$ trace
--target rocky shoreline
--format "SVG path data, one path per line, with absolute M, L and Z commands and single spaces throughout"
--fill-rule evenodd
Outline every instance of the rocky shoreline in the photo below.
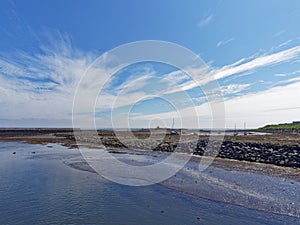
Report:
M 244 143 L 238 142 L 224 141 L 222 144 L 217 157 L 224 158 L 240 160 L 252 162 L 266 163 L 281 166 L 300 168 L 300 147 L 297 145 L 290 145 L 292 146 L 284 145 L 278 145 L 267 143 L 269 144 L 261 143 Z M 203 155 L 207 141 L 199 141 L 195 150 L 193 154 L 199 155 Z
M 163 131 L 151 130 L 139 130 L 133 131 L 134 138 L 130 136 L 128 131 L 120 131 L 116 137 L 115 131 L 103 130 L 99 130 L 96 136 L 94 132 L 88 131 L 82 131 L 73 133 L 71 129 L 0 129 L 0 140 L 20 140 L 35 144 L 58 143 L 71 148 L 75 148 L 79 145 L 83 145 L 95 148 L 100 147 L 105 147 L 109 149 L 124 149 L 169 152 L 177 151 L 191 153 L 198 156 L 207 155 L 207 145 L 209 138 L 209 134 L 196 134 L 192 131 L 188 131 L 183 132 L 179 135 L 170 135 L 167 131 L 166 135 L 162 135 Z M 210 142 L 217 152 L 212 153 L 219 158 L 233 159 L 243 161 L 271 164 L 286 167 L 300 168 L 300 135 L 286 134 L 265 134 L 243 135 L 233 136 L 225 133 L 224 139 L 220 142 Z
M 223 158 L 254 162 L 264 163 L 296 168 L 300 168 L 300 145 L 279 145 L 268 143 L 254 143 L 244 142 L 246 143 L 229 141 L 224 141 L 221 144 L 216 142 L 215 147 L 211 147 L 218 153 L 214 153 L 216 157 Z M 176 144 L 168 142 L 162 143 L 157 146 L 154 150 L 155 151 L 171 152 L 176 151 L 176 148 L 179 144 L 181 149 L 184 149 L 190 152 L 192 151 L 186 149 L 194 149 L 192 152 L 195 155 L 205 155 L 207 151 L 208 140 L 200 140 L 197 142 L 197 146 L 193 147 L 190 143 L 184 143 Z M 208 151 L 208 156 L 210 153 Z M 211 144 L 214 146 L 214 143 Z

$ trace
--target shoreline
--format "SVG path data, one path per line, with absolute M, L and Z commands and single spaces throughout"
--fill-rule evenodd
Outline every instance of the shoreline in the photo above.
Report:
M 0 129 L 0 140 L 9 141 L 25 141 L 32 144 L 38 144 L 57 143 L 70 148 L 78 148 L 79 145 L 95 148 L 106 148 L 118 151 L 118 149 L 139 150 L 147 150 L 156 152 L 171 152 L 175 151 L 191 153 L 201 156 L 210 156 L 207 149 L 208 141 L 211 137 L 206 134 L 197 134 L 192 130 L 185 130 L 179 135 L 170 135 L 167 131 L 162 129 L 144 130 L 136 130 L 131 132 L 125 131 L 118 131 L 117 136 L 113 131 L 107 130 L 98 130 L 98 135 L 91 131 L 85 131 L 76 130 L 74 133 L 69 130 L 63 129 L 56 129 L 4 129 Z M 210 143 L 212 147 L 218 150 L 217 157 L 227 159 L 274 165 L 283 167 L 300 168 L 300 135 L 287 133 L 282 134 L 274 133 L 254 133 L 253 131 L 251 135 L 227 135 L 219 137 L 213 136 Z
M 201 172 L 197 170 L 199 163 L 198 161 L 200 157 L 196 156 L 191 159 L 184 167 L 173 176 L 158 184 L 166 188 L 181 192 L 202 198 L 241 206 L 252 209 L 258 210 L 300 218 L 300 202 L 293 196 L 300 191 L 300 169 L 284 168 L 272 165 L 238 161 L 237 160 L 217 159 L 205 170 Z M 152 163 L 160 159 L 157 154 L 163 157 L 166 153 L 161 152 L 154 155 L 153 152 L 145 151 L 132 151 L 124 150 L 122 153 L 114 153 L 116 157 L 125 162 L 132 162 L 138 155 L 139 163 L 142 158 L 146 164 L 150 160 Z M 97 173 L 82 159 L 77 158 L 63 163 L 72 168 L 88 172 Z M 284 188 L 290 188 L 291 192 L 279 192 Z
M 167 188 L 206 199 L 242 206 L 247 208 L 296 217 L 300 219 L 300 197 L 296 194 L 300 192 L 300 169 L 296 168 L 277 166 L 271 164 L 267 164 L 227 159 L 219 158 L 215 158 L 212 164 L 205 170 L 199 173 L 199 162 L 205 156 L 200 156 L 194 155 L 186 165 L 172 177 L 158 184 Z M 170 153 L 166 152 L 143 151 L 135 150 L 112 148 L 114 149 L 98 149 L 111 152 L 116 157 L 125 162 L 129 163 L 137 157 L 147 164 L 158 162 Z M 66 159 L 61 162 L 67 166 L 74 169 L 89 172 L 96 173 L 85 161 L 80 154 L 78 156 Z M 85 146 L 87 151 L 96 151 L 92 146 Z M 24 141 L 20 137 L 17 141 Z M 16 141 L 11 138 L 10 141 Z M 61 144 L 54 141 L 53 143 Z M 31 137 L 31 140 L 36 137 Z

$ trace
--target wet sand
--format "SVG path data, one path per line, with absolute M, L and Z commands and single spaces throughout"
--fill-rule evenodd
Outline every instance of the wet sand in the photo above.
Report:
M 159 184 L 168 188 L 209 199 L 238 205 L 259 210 L 300 217 L 300 169 L 263 163 L 242 161 L 232 159 L 220 158 L 215 158 L 211 165 L 205 171 L 199 171 L 199 165 L 203 156 L 194 155 L 186 165 L 177 174 Z M 119 147 L 110 131 L 102 131 L 101 135 L 102 139 L 99 145 L 99 137 L 85 136 L 86 140 L 81 142 L 86 151 L 110 151 L 117 159 L 130 164 L 137 162 L 140 166 L 144 165 L 154 164 L 162 160 L 168 156 L 171 152 L 157 152 L 145 149 L 141 146 L 140 150 Z M 41 144 L 46 145 L 50 143 L 56 143 L 71 148 L 77 148 L 78 146 L 72 133 L 68 132 L 60 132 L 44 131 L 41 133 L 35 131 L 31 133 L 22 131 L 8 135 L 2 135 L 0 131 L 0 140 L 17 141 L 24 141 L 33 144 Z M 286 146 L 298 146 L 299 142 L 299 135 L 291 134 L 267 134 L 269 135 L 225 136 L 225 141 L 248 142 L 263 144 L 278 144 Z M 66 160 L 64 163 L 72 168 L 95 173 L 95 172 L 80 155 Z M 148 136 L 147 132 L 143 131 L 135 134 L 142 140 Z M 176 141 L 177 136 L 167 136 L 168 141 Z M 198 138 L 207 139 L 208 135 L 202 136 L 199 135 Z M 106 146 L 102 144 L 104 139 L 107 140 Z M 190 134 L 185 134 L 186 139 L 190 138 Z
M 300 181 L 299 177 L 300 173 L 299 169 L 280 167 L 267 164 L 244 162 L 235 160 L 215 159 L 211 165 L 204 171 L 199 171 L 199 161 L 202 157 L 193 157 L 179 172 L 170 178 L 160 183 L 162 186 L 182 192 L 194 195 L 203 198 L 237 205 L 260 210 L 298 217 L 300 217 Z M 140 167 L 143 161 L 144 165 L 155 164 L 162 158 L 166 157 L 166 152 L 155 153 L 147 151 L 132 151 L 124 150 L 122 154 L 118 153 L 113 154 L 116 158 L 126 163 L 131 164 L 136 161 Z M 75 158 L 64 162 L 70 167 L 84 171 L 95 172 L 82 158 Z M 133 175 L 127 179 L 136 179 Z M 92 148 L 86 151 L 93 151 Z M 97 151 L 107 151 L 98 149 Z M 178 165 L 169 165 L 173 167 Z M 110 168 L 104 168 L 109 170 Z

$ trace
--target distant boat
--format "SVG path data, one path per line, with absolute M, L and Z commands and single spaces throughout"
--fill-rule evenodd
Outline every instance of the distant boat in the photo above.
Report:
M 172 125 L 172 129 L 170 133 L 172 135 L 177 135 L 178 133 L 178 132 L 174 130 L 174 119 L 173 117 Z
M 173 130 L 169 133 L 172 135 L 177 135 L 178 133 L 178 132 Z

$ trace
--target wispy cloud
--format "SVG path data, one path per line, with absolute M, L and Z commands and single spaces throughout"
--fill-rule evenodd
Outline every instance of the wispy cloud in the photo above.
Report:
M 193 73 L 197 74 L 198 73 L 200 78 L 197 83 L 192 81 L 187 82 L 179 87 L 172 90 L 172 92 L 187 90 L 193 89 L 199 85 L 205 85 L 210 82 L 214 80 L 218 80 L 229 77 L 233 75 L 239 74 L 243 73 L 247 75 L 251 74 L 254 70 L 260 68 L 294 60 L 298 58 L 300 54 L 300 46 L 296 46 L 276 53 L 268 54 L 256 57 L 248 61 L 244 58 L 233 63 L 222 67 L 223 68 L 213 69 L 207 73 L 203 73 L 203 68 L 199 68 L 197 73 L 197 69 L 194 69 Z M 201 77 L 202 74 L 202 79 Z
M 262 126 L 262 124 L 275 123 L 297 120 L 299 119 L 300 107 L 299 101 L 294 97 L 300 95 L 300 80 L 297 82 L 291 83 L 287 85 L 281 86 L 258 92 L 240 96 L 233 98 L 225 99 L 224 103 L 226 110 L 226 127 L 231 129 L 236 122 L 242 127 L 244 122 L 247 122 L 247 127 L 255 127 Z M 205 127 L 209 128 L 211 126 L 210 122 L 212 121 L 211 109 L 209 101 L 196 107 L 180 109 L 177 113 L 183 116 L 181 119 L 186 120 L 190 127 L 195 127 L 194 121 L 192 118 L 194 114 L 193 111 L 196 110 L 201 123 L 201 127 Z M 170 118 L 170 112 L 166 113 L 162 113 L 153 115 L 144 115 L 136 116 L 135 120 L 148 120 L 153 117 L 157 117 L 166 120 Z M 283 113 L 282 109 L 286 109 Z M 213 118 L 217 120 L 221 118 Z
M 233 41 L 234 41 L 234 38 L 229 38 L 231 39 L 222 40 L 217 43 L 217 47 L 220 47 L 228 44 Z
M 285 32 L 286 34 L 286 30 L 281 30 L 277 32 L 271 37 L 275 38 L 284 34 Z
M 297 59 L 300 53 L 300 45 L 292 48 L 281 51 L 276 53 L 268 54 L 263 55 L 249 58 L 248 59 L 244 58 L 236 62 L 218 69 L 213 69 L 202 81 L 203 85 L 211 81 L 211 76 L 213 75 L 218 79 L 228 78 L 229 77 L 236 74 L 241 74 L 248 75 L 258 68 L 265 67 L 276 64 L 286 62 Z M 230 95 L 242 93 L 249 88 L 253 84 L 232 84 L 221 87 L 221 92 L 225 98 L 231 99 Z M 184 76 L 182 73 L 179 77 L 179 80 L 183 81 L 179 85 L 175 86 L 171 89 L 165 92 L 171 94 L 173 93 L 185 91 L 190 90 L 200 85 L 189 79 L 185 80 Z M 299 80 L 291 80 L 291 81 L 281 85 L 288 85 L 293 82 L 297 82 Z M 196 74 L 198 69 L 195 69 L 191 72 Z M 199 74 L 205 74 L 205 72 L 201 70 L 202 71 L 198 71 Z M 172 72 L 172 74 L 181 74 L 178 72 Z M 202 99 L 199 103 L 203 103 Z M 297 72 L 293 72 L 294 75 Z
M 213 22 L 214 18 L 213 14 L 211 14 L 203 18 L 202 19 L 198 24 L 199 27 L 203 27 L 207 26 Z
M 279 45 L 278 48 L 284 47 L 285 46 L 292 42 L 292 40 L 288 40 L 284 42 Z
M 279 49 L 283 49 L 282 48 L 287 46 L 288 45 L 294 41 L 290 40 L 292 39 L 288 40 L 279 44 L 280 45 L 275 46 L 271 48 L 271 51 L 275 51 Z
M 279 77 L 284 77 L 288 75 L 284 73 L 277 73 L 279 74 L 275 74 L 274 76 Z
M 39 51 L 33 54 L 26 53 L 20 50 L 12 54 L 0 53 L 0 101 L 1 107 L 0 118 L 10 122 L 18 119 L 30 121 L 34 118 L 39 122 L 52 121 L 64 122 L 70 126 L 72 103 L 76 87 L 80 79 L 96 55 L 90 52 L 84 52 L 74 47 L 68 35 L 58 33 L 49 37 L 48 44 L 41 44 Z M 199 83 L 195 83 L 188 75 L 181 71 L 173 71 L 159 76 L 154 70 L 148 69 L 136 70 L 119 84 L 108 83 L 107 89 L 103 89 L 99 103 L 95 105 L 97 112 L 113 109 L 119 110 L 119 116 L 121 121 L 124 107 L 131 107 L 137 102 L 152 95 L 163 96 L 166 101 L 174 102 L 177 109 L 181 111 L 182 115 L 191 116 L 190 112 L 192 103 L 186 104 L 186 99 L 191 99 L 198 104 L 196 108 L 204 122 L 210 116 L 209 107 L 204 95 L 194 96 L 187 95 L 185 91 L 198 87 Z M 252 83 L 230 83 L 221 87 L 220 93 L 225 96 L 226 109 L 229 107 L 229 115 L 233 118 L 251 117 L 252 113 L 258 116 L 266 110 L 276 110 L 276 108 L 290 108 L 298 105 L 296 101 L 289 99 L 299 95 L 300 85 L 299 78 L 293 78 L 277 85 L 266 91 L 241 96 L 248 88 L 252 87 Z M 200 84 L 205 85 L 215 79 L 219 80 L 239 74 L 244 76 L 253 73 L 256 69 L 281 63 L 294 61 L 298 59 L 300 54 L 300 45 L 274 53 L 260 54 L 247 58 L 243 58 L 231 64 L 218 68 L 203 67 L 199 68 L 186 68 L 185 72 L 199 78 Z M 103 68 L 93 68 L 91 72 L 95 75 L 83 87 L 84 91 L 94 93 L 101 83 L 107 82 Z M 157 115 L 147 111 L 148 115 L 134 114 L 133 118 L 146 120 L 157 116 L 161 118 L 170 118 L 170 113 L 162 113 Z M 90 119 L 93 115 L 85 107 L 93 101 L 83 98 L 79 100 L 81 108 L 80 112 L 85 113 L 86 118 Z M 285 95 L 277 100 L 286 101 L 282 104 L 276 101 L 271 106 L 269 101 L 266 107 L 262 101 L 268 101 L 265 96 L 276 99 L 276 94 Z M 291 73 L 278 73 L 274 76 L 281 76 L 296 75 L 299 71 Z M 259 105 L 260 109 L 256 111 L 247 105 L 247 101 L 252 105 Z M 107 123 L 104 118 L 97 118 L 103 124 Z M 229 118 L 229 125 L 233 119 Z M 258 122 L 264 123 L 263 119 Z M 245 109 L 249 110 L 247 115 Z
M 19 50 L 11 54 L 0 53 L 0 87 L 1 96 L 0 101 L 2 105 L 2 109 L 0 113 L 0 118 L 9 120 L 18 118 L 29 119 L 35 118 L 38 119 L 54 119 L 61 120 L 65 119 L 70 121 L 70 115 L 72 108 L 72 100 L 75 88 L 80 78 L 88 66 L 92 61 L 94 57 L 91 53 L 86 54 L 73 47 L 68 36 L 62 34 L 52 37 L 52 42 L 46 45 L 41 45 L 39 53 L 31 54 Z
M 300 82 L 300 77 L 295 77 L 293 78 L 292 78 L 284 80 L 278 82 L 273 86 L 284 86 L 286 85 Z
M 258 57 L 248 62 L 237 65 L 231 66 L 226 66 L 220 69 L 213 71 L 213 75 L 214 74 L 216 79 L 220 79 L 229 76 L 239 73 L 250 71 L 261 67 L 268 66 L 288 61 L 292 59 L 294 59 L 299 56 L 300 52 L 300 46 L 297 46 L 292 48 L 275 53 Z
M 300 74 L 300 70 L 297 70 L 292 72 L 286 73 L 280 73 L 274 74 L 274 76 L 279 77 L 287 77 L 288 76 Z
M 224 96 L 232 95 L 233 94 L 240 93 L 244 91 L 252 85 L 253 84 L 229 84 L 231 85 L 223 86 L 221 88 L 221 92 L 223 95 Z

